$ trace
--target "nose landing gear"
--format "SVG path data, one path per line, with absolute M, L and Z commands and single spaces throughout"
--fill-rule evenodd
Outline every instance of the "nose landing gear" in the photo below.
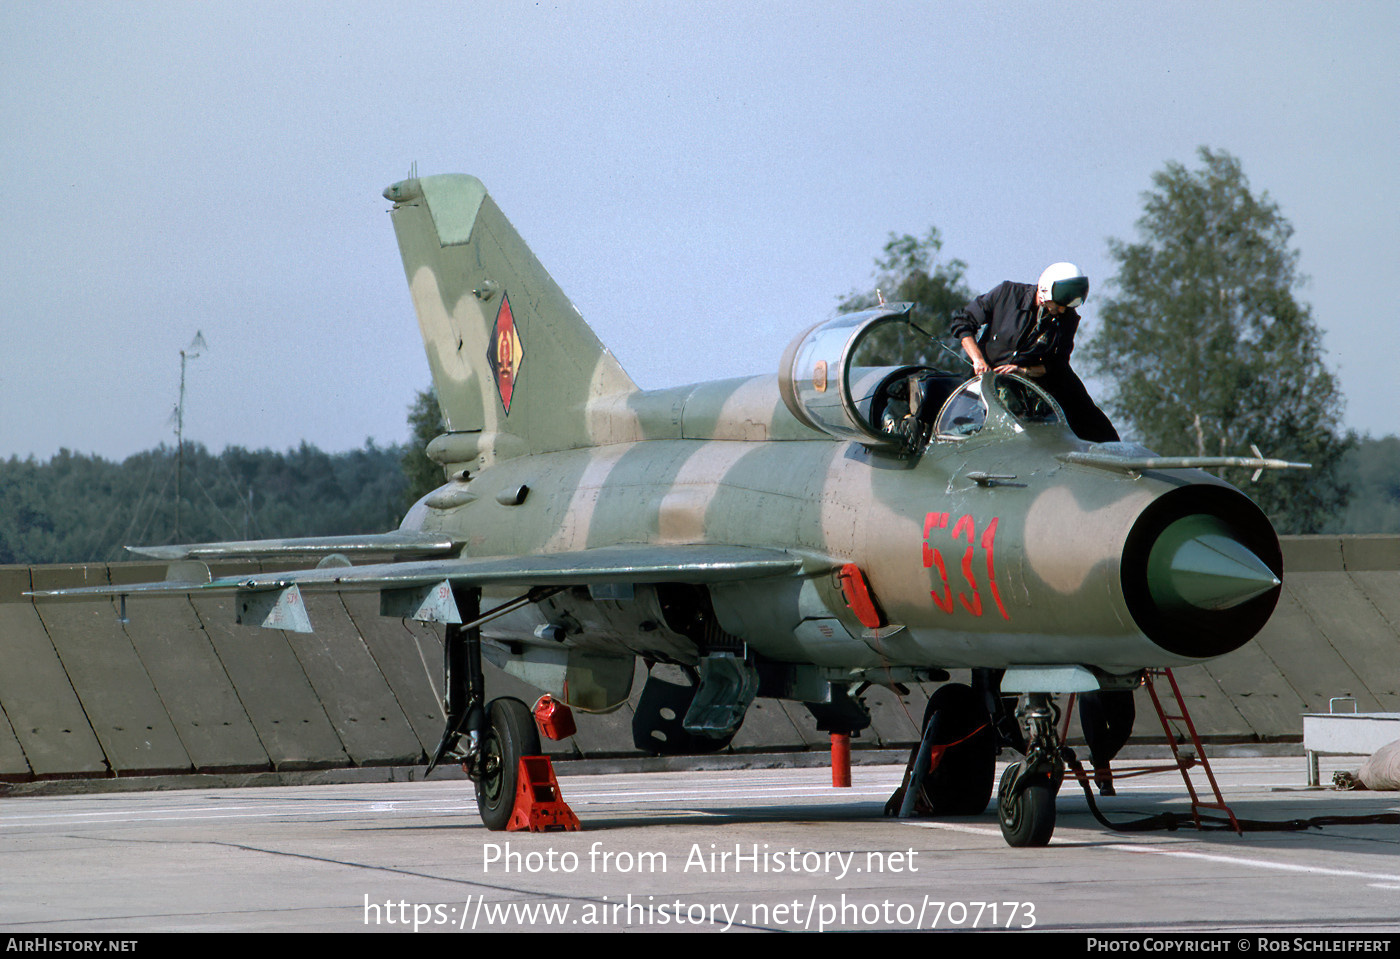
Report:
M 1025 760 L 1010 764 L 1003 774 L 998 791 L 998 817 L 1005 842 L 1014 847 L 1046 846 L 1049 842 L 1055 826 L 1055 798 L 1064 775 L 1065 765 L 1060 753 L 1057 729 L 1058 709 L 1048 693 L 1028 693 L 1016 716 L 1025 730 L 1028 744 Z

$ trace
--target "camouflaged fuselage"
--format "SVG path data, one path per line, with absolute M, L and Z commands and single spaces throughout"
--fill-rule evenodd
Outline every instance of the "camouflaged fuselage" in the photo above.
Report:
M 427 448 L 449 480 L 408 514 L 403 529 L 445 533 L 463 545 L 463 557 L 533 557 L 631 545 L 654 549 L 659 562 L 623 590 L 580 577 L 581 585 L 487 623 L 483 632 L 504 659 L 555 661 L 554 684 L 564 683 L 561 656 L 581 678 L 581 650 L 617 659 L 598 701 L 618 702 L 630 656 L 687 664 L 719 648 L 748 658 L 852 671 L 889 667 L 948 668 L 1079 664 L 1114 673 L 1199 661 L 1247 642 L 1271 611 L 1280 567 L 1276 538 L 1262 514 L 1234 488 L 1200 471 L 1098 468 L 1065 460 L 1090 448 L 1071 434 L 1053 402 L 1023 381 L 1003 390 L 992 373 L 985 379 L 984 421 L 974 428 L 933 428 L 931 441 L 903 444 L 884 430 L 873 402 L 902 372 L 853 368 L 854 345 L 876 314 L 829 320 L 794 339 L 776 374 L 654 391 L 638 391 L 474 178 L 448 175 L 403 181 L 386 190 L 447 431 Z M 751 547 L 801 558 L 801 574 L 720 580 L 670 567 L 668 547 Z M 1045 415 L 1022 417 L 1004 400 L 1017 392 L 1040 406 Z M 682 606 L 655 573 L 700 589 Z
M 611 398 L 590 410 L 590 429 L 604 445 L 524 455 L 495 462 L 456 487 L 471 493 L 470 502 L 438 510 L 421 503 L 404 525 L 458 536 L 472 556 L 505 556 L 619 545 L 707 543 L 778 548 L 804 555 L 820 607 L 802 601 L 800 582 L 770 580 L 711 587 L 716 612 L 725 628 L 769 659 L 835 666 L 919 665 L 945 667 L 1085 663 L 1114 672 L 1197 661 L 1147 638 L 1123 595 L 1122 568 L 1130 534 L 1152 503 L 1189 485 L 1209 485 L 1228 500 L 1232 488 L 1206 475 L 1117 475 L 1062 463 L 1055 454 L 1086 447 L 1061 425 L 989 426 L 973 437 L 932 442 L 919 456 L 886 455 L 815 432 L 792 417 L 779 398 L 776 377 L 757 377 Z M 875 637 L 857 620 L 828 569 L 848 563 L 859 565 L 889 623 L 906 627 L 893 635 Z M 655 656 L 645 632 L 626 640 L 604 631 L 576 642 Z M 802 635 L 803 621 L 835 619 L 845 630 L 838 636 Z M 530 641 L 524 630 L 502 622 L 486 635 Z M 523 503 L 502 505 L 497 494 L 528 486 Z M 977 473 L 1013 478 L 986 483 L 969 477 Z M 687 658 L 672 644 L 660 658 Z

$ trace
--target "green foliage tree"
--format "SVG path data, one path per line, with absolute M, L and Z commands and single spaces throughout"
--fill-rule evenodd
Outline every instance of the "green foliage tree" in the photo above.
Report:
M 186 443 L 181 488 L 180 539 L 185 542 L 380 532 L 397 527 L 406 508 L 443 482 L 442 468 L 424 455 L 424 447 L 445 428 L 433 392 L 419 392 L 407 419 L 413 437 L 408 444 L 380 447 L 368 440 L 363 449 L 330 455 L 306 443 L 284 452 L 229 447 L 217 456 L 198 443 Z M 176 450 L 164 445 L 117 462 L 63 450 L 45 463 L 32 458 L 0 460 L 0 564 L 110 561 L 130 558 L 125 545 L 156 545 L 174 542 Z
M 1343 397 L 1322 359 L 1320 335 L 1308 307 L 1293 296 L 1302 281 L 1297 271 L 1299 254 L 1288 246 L 1293 229 L 1267 194 L 1254 195 L 1236 157 L 1202 147 L 1196 171 L 1174 162 L 1153 176 L 1154 190 L 1145 193 L 1138 242 L 1109 241 L 1109 251 L 1119 268 L 1099 306 L 1100 327 L 1083 350 L 1090 366 L 1109 387 L 1104 406 L 1139 440 L 1163 455 L 1227 455 L 1245 452 L 1252 442 L 1267 454 L 1315 464 L 1311 472 L 1270 471 L 1249 491 L 1284 532 L 1316 532 L 1343 507 L 1348 492 L 1337 467 L 1350 442 L 1339 432 Z
M 1345 507 L 1328 532 L 1347 533 L 1400 534 L 1400 437 L 1391 435 L 1377 439 L 1369 437 L 1359 438 L 1343 458 L 1342 468 L 1350 483 L 1351 494 Z
M 405 507 L 410 506 L 444 482 L 443 467 L 428 458 L 425 451 L 429 442 L 445 431 L 446 426 L 434 391 L 431 387 L 419 392 L 409 411 L 408 422 L 410 430 L 410 439 L 404 451 L 401 463 L 407 482 L 405 493 Z
M 938 258 L 943 245 L 939 231 L 932 226 L 923 238 L 891 233 L 881 256 L 877 257 L 873 288 L 868 292 L 851 292 L 838 303 L 840 312 L 854 312 L 879 306 L 878 290 L 887 302 L 912 302 L 914 306 L 911 317 L 914 328 L 892 324 L 865 339 L 855 360 L 858 365 L 879 366 L 918 364 L 966 373 L 970 371 L 937 345 L 939 339 L 952 348 L 947 338 L 947 327 L 953 313 L 967 304 L 975 296 L 965 282 L 966 263 L 956 259 L 941 263 Z
M 381 448 L 368 441 L 363 449 L 329 455 L 306 443 L 285 453 L 230 447 L 216 456 L 198 443 L 186 443 L 183 469 L 180 539 L 185 542 L 273 537 L 328 535 L 384 531 L 398 526 L 406 481 L 400 467 L 404 447 Z M 128 559 L 124 546 L 166 544 L 174 541 L 176 451 L 163 445 L 116 462 L 63 450 L 45 463 L 32 458 L 0 460 L 0 563 L 92 562 Z

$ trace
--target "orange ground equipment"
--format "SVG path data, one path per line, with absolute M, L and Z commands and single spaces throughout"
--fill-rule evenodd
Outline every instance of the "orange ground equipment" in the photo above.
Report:
M 579 831 L 581 827 L 578 818 L 562 798 L 550 759 L 544 756 L 526 756 L 519 759 L 517 791 L 511 816 L 506 827 L 507 831 Z
M 1205 754 L 1204 747 L 1195 728 L 1171 669 L 1163 668 L 1145 670 L 1144 685 L 1150 697 L 1173 755 L 1173 763 L 1121 768 L 1110 773 L 1110 781 L 1177 769 L 1184 781 L 1190 797 L 1192 819 L 1197 829 L 1202 828 L 1201 808 L 1216 810 L 1225 814 L 1232 829 L 1238 834 L 1242 833 L 1240 824 L 1230 807 L 1225 802 Z M 1167 679 L 1177 710 L 1175 714 L 1167 713 L 1155 687 L 1154 677 Z M 1202 798 L 1191 775 L 1193 769 L 1203 772 L 1214 801 Z M 1061 742 L 1067 736 L 1075 700 L 1072 696 L 1063 716 Z M 1070 770 L 1087 790 L 1088 774 L 1081 768 Z M 1184 733 L 1180 735 L 1170 726 L 1172 722 L 1183 723 Z M 1183 739 L 1189 740 L 1190 747 L 1184 750 L 1179 743 Z
M 540 730 L 547 738 L 557 741 L 573 735 L 577 732 L 577 726 L 571 710 L 567 705 L 546 694 L 538 700 L 533 710 L 533 715 Z

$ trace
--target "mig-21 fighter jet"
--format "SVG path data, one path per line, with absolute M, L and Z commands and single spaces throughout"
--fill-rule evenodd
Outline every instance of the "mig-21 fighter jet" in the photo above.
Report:
M 511 815 L 519 757 L 540 752 L 531 710 L 517 698 L 489 698 L 482 657 L 577 710 L 608 712 L 629 700 L 637 657 L 675 669 L 687 682 L 648 679 L 634 716 L 635 741 L 654 752 L 705 751 L 728 744 L 757 696 L 806 702 L 822 729 L 853 734 L 869 725 L 865 688 L 947 680 L 949 668 L 1004 669 L 1000 691 L 1017 694 L 1026 755 L 1004 773 L 997 804 L 1004 835 L 1014 846 L 1048 843 L 1063 763 L 1054 722 L 1053 694 L 1135 687 L 1145 668 L 1196 664 L 1244 645 L 1268 620 L 1280 592 L 1281 552 L 1269 520 L 1244 494 L 1201 468 L 1300 466 L 1254 457 L 1163 458 L 1133 444 L 1086 444 L 1071 433 L 1055 401 L 1028 379 L 992 373 L 970 378 L 920 366 L 866 368 L 856 361 L 861 342 L 887 324 L 909 323 L 908 308 L 893 304 L 827 319 L 796 335 L 772 374 L 642 392 L 597 338 L 474 177 L 451 175 L 407 179 L 385 189 L 446 428 L 426 449 L 447 481 L 413 506 L 397 531 L 379 535 L 158 547 L 136 551 L 172 562 L 164 583 L 59 590 L 45 595 L 235 592 L 241 623 L 310 631 L 300 594 L 308 590 L 378 590 L 383 614 L 445 624 L 447 727 L 432 762 L 461 762 L 471 776 L 485 824 L 501 830 Z M 977 735 L 959 747 L 958 775 L 925 778 L 935 808 L 980 813 L 992 795 L 996 738 Z M 988 721 L 982 705 L 965 685 L 946 684 L 931 697 L 924 723 L 967 732 Z M 207 561 L 244 556 L 320 559 L 306 570 L 211 578 Z M 353 562 L 367 554 L 392 555 L 392 562 Z

